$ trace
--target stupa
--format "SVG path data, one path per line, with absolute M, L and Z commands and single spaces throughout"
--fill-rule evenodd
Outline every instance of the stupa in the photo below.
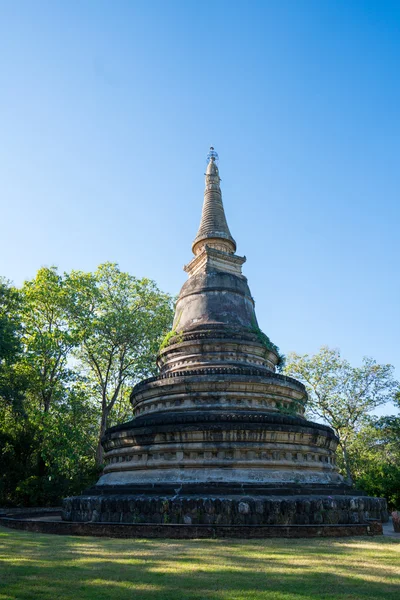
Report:
M 336 466 L 335 453 L 338 440 L 329 426 L 308 421 L 304 416 L 307 395 L 304 386 L 296 380 L 277 372 L 281 361 L 279 350 L 259 328 L 247 279 L 241 272 L 246 258 L 236 254 L 236 244 L 228 227 L 222 200 L 217 153 L 211 147 L 206 171 L 203 209 L 199 229 L 192 245 L 194 257 L 184 268 L 189 277 L 180 291 L 172 330 L 164 340 L 157 359 L 160 374 L 136 385 L 131 395 L 134 418 L 129 422 L 110 428 L 103 438 L 106 465 L 98 483 L 82 496 L 64 499 L 63 519 L 71 521 L 134 523 L 163 523 L 240 525 L 312 525 L 324 523 L 339 524 L 362 522 L 367 518 L 386 518 L 385 500 L 365 497 L 346 485 Z

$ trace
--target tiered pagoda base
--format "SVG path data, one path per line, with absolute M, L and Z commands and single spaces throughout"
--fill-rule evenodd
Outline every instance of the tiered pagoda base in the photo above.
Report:
M 71 522 L 165 525 L 179 524 L 194 528 L 192 536 L 187 530 L 185 537 L 196 537 L 194 530 L 198 526 L 228 526 L 236 528 L 231 535 L 249 537 L 248 526 L 311 526 L 298 530 L 296 536 L 324 535 L 315 526 L 367 524 L 372 518 L 383 522 L 388 519 L 385 499 L 367 497 L 343 483 L 335 465 L 334 454 L 336 439 L 329 428 L 297 416 L 242 410 L 238 412 L 174 412 L 144 416 L 109 430 L 104 441 L 108 462 L 100 481 L 82 496 L 64 499 L 63 519 Z M 281 384 L 290 385 L 289 378 L 271 373 L 271 384 L 280 380 Z M 348 528 L 336 529 L 336 535 L 351 535 Z M 259 530 L 257 537 L 272 535 L 269 528 Z M 157 535 L 171 536 L 171 530 L 160 528 Z M 192 376 L 192 384 L 199 383 L 201 376 Z M 174 377 L 175 391 L 179 388 L 179 378 Z M 209 375 L 203 375 L 213 391 Z M 253 384 L 258 382 L 253 374 Z M 161 380 L 153 379 L 153 385 Z

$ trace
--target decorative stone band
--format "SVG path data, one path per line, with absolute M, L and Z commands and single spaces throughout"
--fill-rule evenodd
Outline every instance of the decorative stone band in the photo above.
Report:
M 265 369 L 273 372 L 278 361 L 277 353 L 268 349 L 260 343 L 251 342 L 246 340 L 238 340 L 225 338 L 212 340 L 205 338 L 190 340 L 183 336 L 177 336 L 179 342 L 169 346 L 160 352 L 158 359 L 158 366 L 163 372 L 177 370 L 182 370 L 186 368 L 196 369 L 200 367 L 221 367 L 232 366 Z
M 278 430 L 286 430 L 286 428 L 294 428 L 293 432 L 297 432 L 299 427 L 303 430 L 309 433 L 318 434 L 338 441 L 333 431 L 329 426 L 309 421 L 302 417 L 284 414 L 274 413 L 267 414 L 258 412 L 249 412 L 245 413 L 237 411 L 233 411 L 228 413 L 204 412 L 189 412 L 184 413 L 158 414 L 146 416 L 134 419 L 126 423 L 114 426 L 108 429 L 104 439 L 108 439 L 109 436 L 113 436 L 116 432 L 129 430 L 137 426 L 150 428 L 167 425 L 186 424 L 191 425 L 206 422 L 212 424 L 223 422 L 235 425 L 243 422 L 257 424 L 265 424 L 269 427 L 277 427 Z
M 219 239 L 211 240 L 207 239 L 207 243 L 201 250 L 188 264 L 184 266 L 184 271 L 187 272 L 189 277 L 191 277 L 202 270 L 211 269 L 220 270 L 240 276 L 242 276 L 242 266 L 247 259 L 234 254 L 227 253 L 231 250 L 224 245 L 223 241 Z
M 144 523 L 200 525 L 210 524 L 227 525 L 280 525 L 322 525 L 366 523 L 369 519 L 388 520 L 386 501 L 382 498 L 342 496 L 303 496 L 295 498 L 291 497 L 258 497 L 244 496 L 228 497 L 184 496 L 176 493 L 172 496 L 115 495 L 93 496 L 88 495 L 65 499 L 63 503 L 63 518 L 68 521 L 116 523 Z M 241 537 L 251 537 L 252 528 L 246 527 L 247 534 L 242 532 Z M 298 535 L 307 537 L 307 527 Z M 337 535 L 343 535 L 342 530 L 332 532 Z M 274 535 L 282 536 L 285 532 L 278 532 Z M 323 535 L 320 530 L 312 535 Z M 346 535 L 355 535 L 352 530 Z M 233 535 L 238 536 L 237 529 Z
M 291 414 L 303 415 L 305 402 L 307 397 L 304 388 L 297 381 L 289 378 L 282 382 L 283 376 L 268 372 L 255 376 L 232 373 L 232 369 L 227 373 L 222 369 L 212 369 L 208 368 L 203 371 L 196 371 L 196 375 L 192 375 L 193 371 L 184 371 L 179 377 L 172 373 L 170 378 L 155 378 L 148 380 L 146 384 L 141 384 L 134 389 L 131 395 L 131 403 L 134 409 L 134 416 L 163 412 L 188 411 L 198 410 L 209 411 L 217 410 L 234 411 L 250 410 L 259 412 Z
M 110 429 L 104 441 L 106 467 L 98 485 L 126 484 L 136 482 L 208 482 L 212 481 L 251 482 L 338 483 L 343 480 L 337 471 L 334 455 L 338 440 L 329 428 L 313 425 L 300 418 L 276 418 L 258 414 L 223 414 L 213 415 L 201 413 L 193 414 L 182 413 L 135 420 L 123 426 Z
M 219 294 L 221 299 L 221 295 L 220 292 L 229 294 L 237 296 L 241 298 L 245 298 L 251 305 L 254 309 L 254 300 L 251 296 L 241 289 L 228 289 L 224 286 L 219 287 L 215 285 L 215 286 L 208 288 L 206 286 L 202 287 L 199 286 L 196 290 L 195 286 L 191 289 L 187 286 L 189 289 L 186 291 L 183 287 L 183 290 L 179 296 L 178 301 L 180 301 L 193 296 L 199 296 L 207 294 Z M 238 276 L 226 271 L 220 273 L 211 271 L 210 273 L 202 273 L 202 275 L 222 275 L 227 276 L 231 275 L 236 277 Z M 239 277 L 243 282 L 247 282 L 247 279 L 243 276 Z M 190 281 L 186 283 L 191 283 Z
M 182 341 L 206 340 L 213 341 L 220 341 L 224 340 L 231 341 L 237 341 L 245 343 L 259 343 L 257 332 L 247 327 L 240 327 L 237 325 L 230 327 L 226 325 L 208 323 L 205 325 L 192 326 L 184 331 L 179 331 L 179 335 L 182 337 Z
M 229 253 L 233 255 L 236 250 L 236 243 L 229 233 L 214 228 L 212 231 L 197 236 L 193 242 L 192 247 L 193 254 L 196 256 L 203 252 L 206 246 L 224 252 Z
M 251 377 L 255 377 L 259 376 L 265 378 L 271 378 L 275 379 L 283 384 L 290 384 L 302 391 L 306 398 L 306 392 L 305 387 L 302 383 L 291 377 L 277 373 L 268 372 L 264 370 L 242 366 L 240 367 L 211 367 L 203 369 L 195 369 L 191 370 L 167 372 L 144 380 L 135 385 L 131 394 L 131 399 L 143 388 L 147 387 L 151 383 L 160 382 L 164 380 L 174 379 L 182 377 L 200 376 L 207 375 L 242 375 Z
M 268 347 L 267 339 L 255 328 L 251 330 L 245 327 L 213 326 L 209 325 L 183 331 L 176 332 L 169 337 L 167 345 L 160 350 L 157 360 L 158 365 L 162 373 L 167 371 L 178 370 L 189 367 L 195 369 L 200 365 L 207 365 L 211 367 L 230 367 L 228 366 L 264 369 L 274 371 L 279 359 L 276 347 L 272 345 Z
M 229 411 L 254 411 L 268 413 L 296 414 L 300 416 L 304 415 L 304 408 L 305 396 L 304 391 L 289 382 L 284 385 L 272 376 L 268 378 L 254 376 L 247 378 L 240 375 L 232 375 L 225 377 L 220 374 L 211 375 L 204 376 L 188 376 L 184 377 L 152 382 L 138 390 L 131 397 L 131 402 L 134 409 L 134 415 L 138 416 L 162 412 L 191 411 L 197 410 L 208 411 L 222 410 Z

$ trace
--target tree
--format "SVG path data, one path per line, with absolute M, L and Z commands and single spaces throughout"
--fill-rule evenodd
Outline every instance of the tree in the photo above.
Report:
M 371 418 L 352 439 L 349 445 L 349 455 L 356 485 L 370 495 L 379 496 L 387 498 L 389 506 L 393 508 L 400 508 L 400 415 L 391 415 L 378 418 Z
M 21 411 L 27 382 L 18 366 L 18 362 L 21 357 L 22 351 L 21 334 L 22 326 L 19 311 L 21 298 L 17 289 L 11 286 L 10 282 L 4 279 L 0 278 L 0 402 L 8 404 L 15 411 Z
M 30 481 L 31 493 L 39 498 L 44 483 L 48 481 L 49 473 L 49 463 L 46 459 L 46 443 L 49 433 L 57 439 L 55 432 L 49 429 L 49 423 L 57 419 L 59 408 L 65 404 L 70 391 L 69 387 L 76 377 L 69 364 L 72 349 L 76 342 L 71 335 L 66 318 L 66 309 L 68 302 L 68 293 L 65 286 L 65 277 L 58 274 L 55 267 L 40 269 L 34 279 L 25 282 L 18 294 L 18 304 L 14 303 L 11 312 L 14 321 L 18 323 L 18 343 L 20 347 L 18 358 L 11 372 L 13 376 L 8 378 L 9 388 L 14 394 L 13 404 L 19 406 L 20 415 L 5 415 L 3 432 L 10 453 L 8 462 L 12 464 L 10 456 L 19 456 L 25 477 L 20 473 L 20 481 Z M 15 421 L 15 427 L 5 427 L 13 417 Z M 23 403 L 21 391 L 15 396 L 23 383 Z M 62 440 L 58 439 L 57 443 L 62 445 Z
M 101 465 L 103 458 L 101 440 L 109 424 L 110 415 L 118 400 L 126 396 L 126 390 L 141 378 L 154 374 L 156 369 L 155 358 L 162 338 L 170 327 L 173 319 L 172 298 L 159 290 L 154 282 L 148 279 L 137 279 L 129 274 L 120 271 L 116 264 L 108 263 L 99 266 L 95 273 L 72 272 L 68 277 L 68 287 L 70 291 L 69 318 L 70 327 L 79 337 L 79 347 L 74 353 L 86 378 L 87 389 L 94 399 L 98 399 L 101 407 L 101 418 L 96 456 L 96 465 Z
M 67 308 L 69 304 L 69 291 L 66 285 L 66 276 L 58 275 L 56 267 L 44 268 L 39 270 L 33 280 L 25 282 L 22 288 L 22 303 L 21 316 L 23 324 L 22 341 L 25 347 L 24 358 L 24 366 L 30 382 L 30 393 L 39 404 L 41 410 L 45 413 L 49 412 L 52 402 L 63 395 L 63 388 L 71 378 L 72 372 L 69 363 L 71 352 L 77 341 L 68 325 L 67 316 Z
M 354 367 L 341 357 L 339 350 L 322 347 L 318 353 L 313 356 L 305 355 L 301 356 L 294 353 L 289 354 L 284 372 L 300 380 L 305 384 L 309 397 L 307 409 L 309 415 L 328 424 L 333 429 L 339 440 L 339 444 L 342 454 L 344 470 L 348 481 L 353 482 L 351 463 L 348 453 L 350 442 L 361 426 L 367 422 L 368 416 L 375 408 L 393 399 L 399 384 L 393 377 L 393 366 L 377 364 L 372 358 L 364 357 L 361 367 Z
M 21 350 L 20 334 L 21 324 L 17 314 L 17 308 L 19 304 L 19 295 L 17 290 L 11 286 L 10 282 L 3 278 L 0 278 L 0 365 L 12 362 Z
M 155 358 L 160 338 L 170 326 L 172 319 L 172 302 L 170 296 L 161 293 L 153 282 L 146 279 L 139 280 L 119 271 L 116 265 L 102 265 L 95 273 L 58 274 L 56 267 L 40 269 L 33 280 L 25 282 L 21 290 L 14 289 L 8 281 L 0 280 L 0 505 L 35 505 L 58 504 L 63 496 L 80 493 L 98 477 L 95 456 L 99 465 L 102 460 L 99 439 L 113 419 L 121 420 L 128 417 L 128 399 L 131 386 L 140 378 L 155 373 Z
M 99 474 L 94 464 L 94 459 L 97 440 L 97 409 L 78 386 L 65 388 L 63 400 L 53 403 L 48 412 L 41 411 L 36 404 L 28 399 L 23 412 L 15 412 L 11 406 L 6 404 L 0 405 L 0 505 L 21 505 L 25 506 L 58 505 L 62 498 L 67 495 L 80 493 L 95 481 Z

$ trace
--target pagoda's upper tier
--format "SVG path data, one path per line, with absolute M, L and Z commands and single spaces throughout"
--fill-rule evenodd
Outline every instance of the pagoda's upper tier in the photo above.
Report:
M 247 282 L 241 271 L 245 258 L 235 255 L 236 244 L 231 235 L 225 217 L 222 201 L 218 168 L 214 161 L 216 153 L 212 152 L 207 169 L 202 219 L 198 234 L 193 245 L 194 257 L 185 269 L 190 278 L 182 287 L 177 301 L 173 329 L 164 342 L 158 357 L 158 365 L 162 373 L 187 369 L 210 369 L 223 367 L 236 368 L 254 368 L 273 372 L 279 360 L 278 350 L 260 330 L 258 326 L 252 297 Z
M 211 153 L 210 159 L 205 176 L 205 185 L 204 198 L 201 221 L 197 234 L 192 246 L 192 250 L 195 255 L 199 254 L 206 245 L 228 252 L 233 253 L 236 251 L 236 243 L 229 230 L 224 210 L 220 185 L 219 171 L 215 161 L 216 153 Z

